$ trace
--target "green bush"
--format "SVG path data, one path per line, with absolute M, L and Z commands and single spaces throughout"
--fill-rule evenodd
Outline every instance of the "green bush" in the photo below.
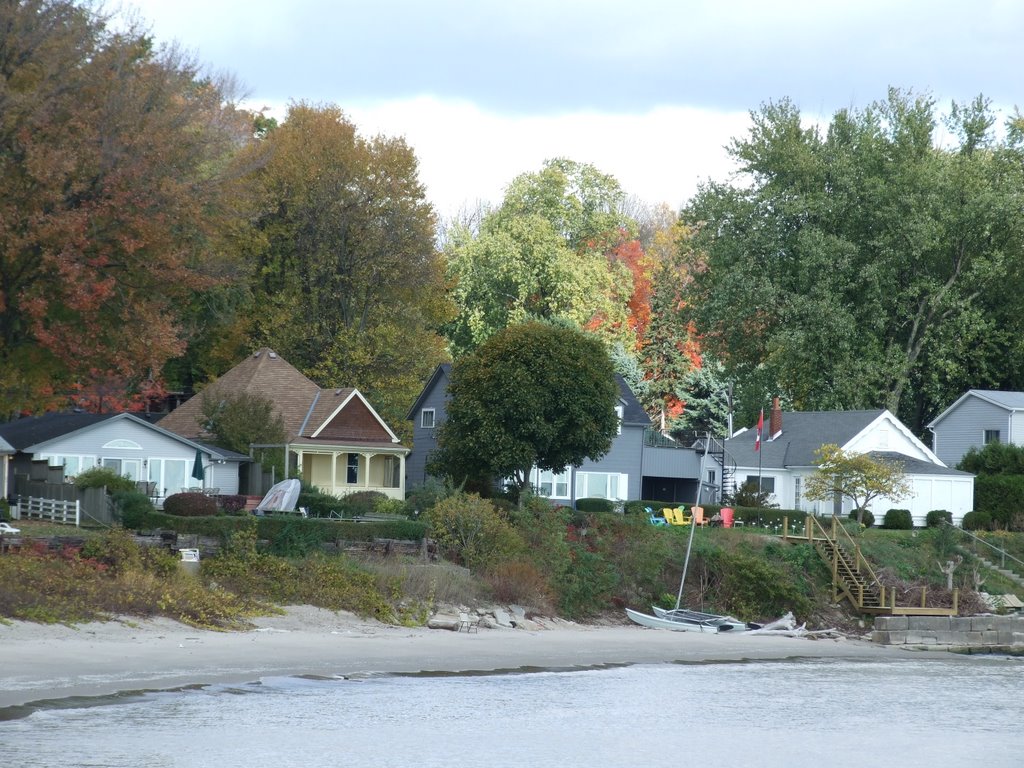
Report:
M 342 497 L 339 502 L 344 517 L 359 517 L 373 514 L 378 503 L 388 498 L 384 493 L 377 491 L 359 491 Z
M 952 513 L 946 510 L 932 510 L 927 513 L 926 518 L 926 527 L 931 528 L 942 526 L 944 524 L 952 525 Z
M 303 483 L 296 506 L 306 508 L 310 517 L 321 518 L 329 518 L 341 515 L 341 499 L 332 495 L 326 494 L 312 486 Z
M 201 493 L 192 493 L 186 492 L 171 495 L 164 500 L 164 512 L 169 515 L 184 517 L 196 517 L 215 516 L 217 512 L 217 506 L 215 500 L 211 497 Z
M 861 521 L 865 528 L 871 528 L 874 524 L 874 514 L 869 510 L 865 509 L 863 512 L 862 521 Z M 848 520 L 857 521 L 859 510 L 855 509 L 848 514 Z
M 598 513 L 602 512 L 609 513 L 614 512 L 615 508 L 615 502 L 611 500 L 602 498 L 584 498 L 576 500 L 576 508 L 579 512 L 590 513 Z
M 475 494 L 458 493 L 451 496 L 436 504 L 426 515 L 431 532 L 441 550 L 453 559 L 470 568 L 492 567 L 500 560 L 512 558 L 525 550 L 523 540 L 512 526 L 498 514 L 491 502 Z
M 1011 475 L 1007 474 L 991 475 L 980 474 L 975 478 L 974 510 L 988 513 L 995 528 L 1010 529 L 1015 514 L 1024 507 L 1024 475 Z
M 112 493 L 111 497 L 120 520 L 125 527 L 133 528 L 134 524 L 130 522 L 155 511 L 155 507 L 149 497 L 144 493 L 135 489 L 130 490 L 123 490 Z
M 962 523 L 963 530 L 982 531 L 992 530 L 992 520 L 990 514 L 984 511 L 976 510 L 965 514 Z
M 120 475 L 109 467 L 96 466 L 79 473 L 73 481 L 77 488 L 99 488 L 106 487 L 108 492 L 136 490 L 137 486 L 129 477 Z
M 912 515 L 910 510 L 893 508 L 885 512 L 882 528 L 893 530 L 910 530 L 914 527 Z

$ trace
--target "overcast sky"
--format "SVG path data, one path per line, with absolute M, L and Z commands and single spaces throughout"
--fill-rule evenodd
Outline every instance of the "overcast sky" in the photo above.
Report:
M 984 94 L 1006 115 L 1024 101 L 1017 91 L 1024 58 L 1024 3 L 1016 0 L 860 0 L 687 2 L 683 0 L 516 0 L 512 2 L 434 0 L 123 0 L 125 9 L 134 7 L 160 43 L 176 41 L 214 71 L 236 75 L 255 109 L 266 105 L 280 117 L 289 101 L 338 104 L 363 133 L 405 137 L 416 152 L 429 197 L 444 217 L 478 201 L 500 202 L 503 189 L 517 174 L 538 170 L 545 159 L 561 156 L 592 164 L 618 178 L 626 192 L 650 203 L 684 204 L 701 180 L 727 178 L 731 168 L 723 146 L 747 130 L 748 112 L 765 102 L 790 97 L 808 116 L 826 118 L 841 107 L 862 107 L 885 97 L 889 85 L 933 95 L 942 105 Z

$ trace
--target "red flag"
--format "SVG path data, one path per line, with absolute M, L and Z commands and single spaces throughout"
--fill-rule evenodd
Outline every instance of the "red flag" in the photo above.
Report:
M 760 412 L 755 440 L 754 448 L 755 452 L 759 451 L 761 443 L 761 436 L 763 428 L 763 408 Z

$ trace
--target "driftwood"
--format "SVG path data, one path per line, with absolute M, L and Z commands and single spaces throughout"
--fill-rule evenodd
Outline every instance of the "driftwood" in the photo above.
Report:
M 747 634 L 757 634 L 793 637 L 813 637 L 838 634 L 838 630 L 834 629 L 816 630 L 806 630 L 806 623 L 797 626 L 792 612 L 788 612 L 784 616 L 757 629 L 750 630 Z

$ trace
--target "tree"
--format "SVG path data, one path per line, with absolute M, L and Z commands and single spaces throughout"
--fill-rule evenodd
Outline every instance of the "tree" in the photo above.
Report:
M 817 452 L 820 467 L 805 480 L 805 496 L 812 500 L 830 501 L 838 495 L 852 501 L 857 512 L 858 523 L 863 523 L 863 513 L 872 500 L 883 496 L 895 501 L 908 495 L 911 490 L 902 468 L 889 461 L 873 458 L 869 455 L 844 451 L 836 444 L 824 444 Z
M 806 124 L 797 108 L 787 101 L 765 105 L 752 115 L 749 136 L 735 140 L 729 149 L 746 178 L 735 185 L 705 184 L 683 215 L 695 231 L 691 278 L 685 292 L 687 316 L 695 322 L 704 346 L 724 362 L 728 374 L 752 399 L 769 390 L 785 393 L 798 408 L 824 410 L 886 406 L 919 432 L 932 415 L 972 383 L 970 376 L 991 378 L 1009 356 L 1008 371 L 1021 371 L 1021 345 L 999 329 L 1019 327 L 1021 274 L 1017 257 L 1024 242 L 1024 211 L 1018 203 L 1024 179 L 1019 136 L 996 141 L 993 116 L 984 98 L 952 108 L 944 122 L 955 146 L 941 146 L 934 100 L 891 89 L 887 99 L 862 110 L 839 110 L 824 133 Z M 748 402 L 743 417 L 757 410 Z
M 193 293 L 215 284 L 215 236 L 224 161 L 245 139 L 248 118 L 232 107 L 226 87 L 200 75 L 196 66 L 173 48 L 154 52 L 151 40 L 132 26 L 116 33 L 106 28 L 107 20 L 72 0 L 26 0 L 0 3 L 0 251 L 0 392 L 5 412 L 36 411 L 68 404 L 69 395 L 84 396 L 74 404 L 132 405 L 132 394 L 159 387 L 160 367 L 182 349 L 179 309 Z
M 217 445 L 242 454 L 249 454 L 251 445 L 280 445 L 286 441 L 286 431 L 282 417 L 276 410 L 272 400 L 262 395 L 243 392 L 220 398 L 205 392 L 201 394 L 201 410 L 203 418 L 202 428 L 212 436 Z
M 444 355 L 444 342 L 436 330 L 452 315 L 448 289 L 434 241 L 434 214 L 418 176 L 417 159 L 404 140 L 378 136 L 366 140 L 336 106 L 319 108 L 300 103 L 291 105 L 284 122 L 272 130 L 241 160 L 258 168 L 248 182 L 256 185 L 259 201 L 255 216 L 255 232 L 248 245 L 254 270 L 251 286 L 257 318 L 249 333 L 253 344 L 272 346 L 304 373 L 317 380 L 358 388 L 374 400 L 385 419 L 398 424 L 421 384 Z
M 624 262 L 609 256 L 631 225 L 616 209 L 623 195 L 616 181 L 591 166 L 560 159 L 547 162 L 540 173 L 519 175 L 512 183 L 501 206 L 483 216 L 478 229 L 457 225 L 446 233 L 445 257 L 458 313 L 444 329 L 454 356 L 469 352 L 500 329 L 531 320 L 564 319 L 581 328 L 591 324 L 612 330 L 609 335 L 628 332 L 626 303 L 632 292 L 631 270 Z
M 520 493 L 527 487 L 532 467 L 561 473 L 568 466 L 579 466 L 585 458 L 598 458 L 608 452 L 619 424 L 615 408 L 619 394 L 611 361 L 600 339 L 568 326 L 531 322 L 499 331 L 471 354 L 457 361 L 452 368 L 446 421 L 439 428 L 437 453 L 432 461 L 432 474 L 445 475 L 458 482 L 468 477 L 508 478 Z

